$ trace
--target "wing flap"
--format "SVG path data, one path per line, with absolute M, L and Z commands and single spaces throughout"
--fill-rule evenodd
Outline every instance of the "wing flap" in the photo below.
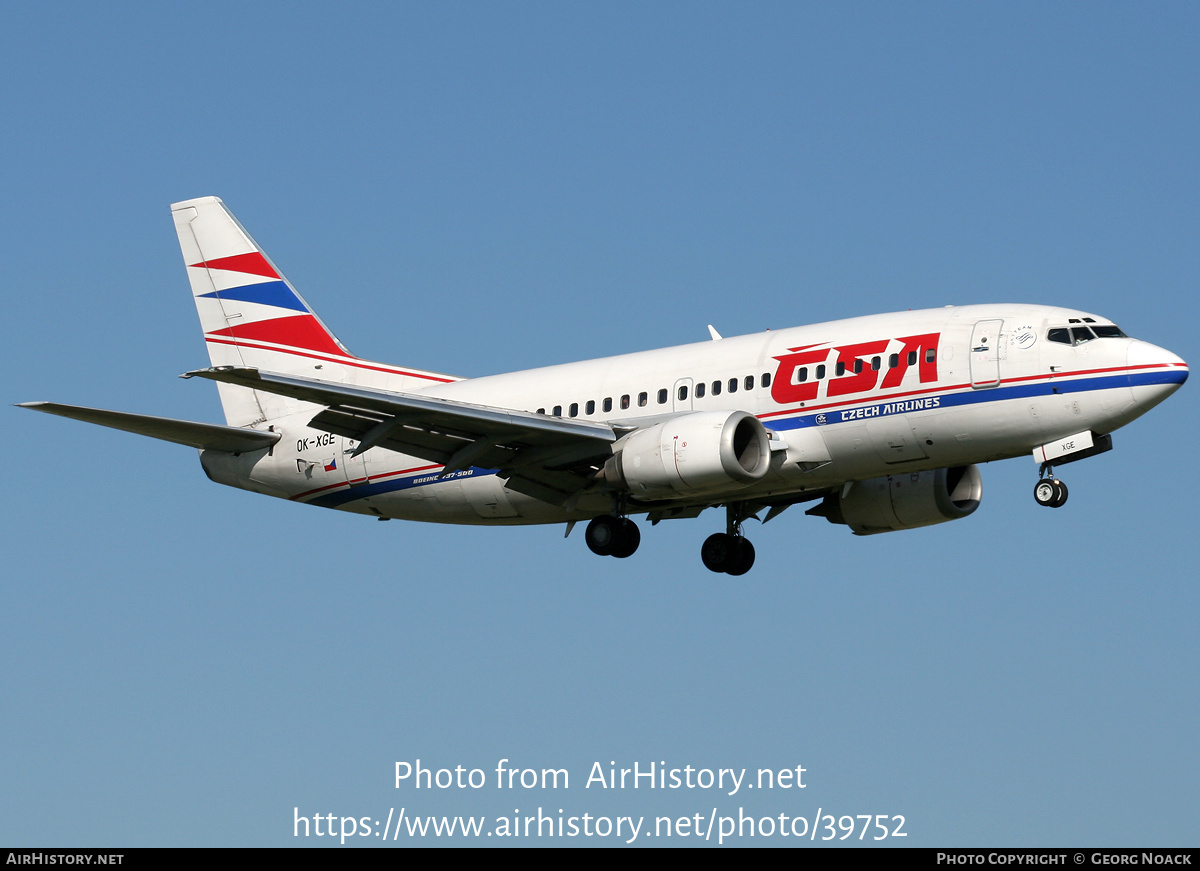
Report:
M 539 473 L 527 470 L 507 477 L 506 486 L 510 489 L 554 505 L 564 505 L 574 493 L 582 489 L 589 483 L 588 479 L 568 472 L 545 472 Z

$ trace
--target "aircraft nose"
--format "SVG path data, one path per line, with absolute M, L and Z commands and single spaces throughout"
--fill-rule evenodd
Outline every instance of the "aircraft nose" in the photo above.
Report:
M 1189 372 L 1186 362 L 1171 352 L 1146 342 L 1135 340 L 1129 346 L 1127 357 L 1129 383 L 1136 402 L 1146 408 L 1161 402 L 1182 385 L 1187 379 Z

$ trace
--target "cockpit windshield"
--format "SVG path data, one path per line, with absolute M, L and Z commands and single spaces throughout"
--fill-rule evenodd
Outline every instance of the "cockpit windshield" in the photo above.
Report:
M 1096 324 L 1094 320 L 1090 318 L 1083 319 L 1069 319 L 1072 326 L 1051 328 L 1046 336 L 1049 341 L 1068 345 L 1081 345 L 1094 339 L 1117 338 L 1129 338 L 1117 325 L 1108 325 Z

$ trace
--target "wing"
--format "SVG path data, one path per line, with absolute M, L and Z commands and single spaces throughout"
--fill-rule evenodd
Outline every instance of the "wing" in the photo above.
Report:
M 289 397 L 326 407 L 312 418 L 308 426 L 358 441 L 355 455 L 377 446 L 444 465 L 443 475 L 473 466 L 495 469 L 511 489 L 554 504 L 563 504 L 568 498 L 588 486 L 611 453 L 611 445 L 624 433 L 607 424 L 554 417 L 413 394 L 385 391 L 239 367 L 219 367 L 185 373 L 184 377 L 200 377 Z
M 19 407 L 70 418 L 206 450 L 213 450 L 234 453 L 248 452 L 268 448 L 280 439 L 279 433 L 258 431 L 228 426 L 187 421 L 137 414 L 46 402 L 19 403 Z

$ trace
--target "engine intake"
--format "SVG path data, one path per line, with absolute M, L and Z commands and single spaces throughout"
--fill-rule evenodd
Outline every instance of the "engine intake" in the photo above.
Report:
M 603 478 L 626 489 L 635 497 L 653 499 L 740 489 L 762 479 L 770 465 L 770 444 L 766 430 L 757 418 L 744 410 L 685 413 L 625 436 L 614 445 L 614 454 L 605 464 Z
M 982 496 L 982 479 L 977 466 L 971 465 L 876 478 L 848 483 L 839 493 L 826 496 L 821 504 L 809 510 L 807 514 L 826 517 L 830 522 L 848 525 L 855 534 L 863 535 L 928 526 L 969 516 L 979 506 Z

